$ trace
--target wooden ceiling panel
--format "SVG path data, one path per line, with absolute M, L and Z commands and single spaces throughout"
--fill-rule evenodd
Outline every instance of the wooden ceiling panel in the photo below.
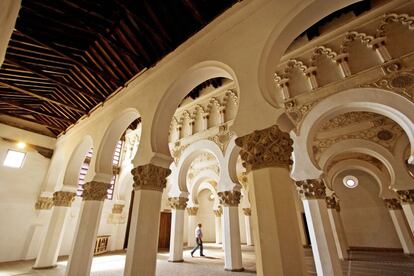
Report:
M 4 63 L 0 70 L 0 113 L 1 121 L 40 133 L 50 135 L 57 135 L 64 132 L 69 126 L 102 102 L 117 89 L 143 70 L 152 66 L 219 15 L 238 1 L 234 0 L 146 0 L 142 1 L 128 0 L 23 0 L 16 25 L 9 44 Z

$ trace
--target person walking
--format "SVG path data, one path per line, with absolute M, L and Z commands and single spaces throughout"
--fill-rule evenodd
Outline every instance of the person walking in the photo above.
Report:
M 203 253 L 203 245 L 202 238 L 203 236 L 201 228 L 202 228 L 202 224 L 198 224 L 197 228 L 195 230 L 196 245 L 192 251 L 191 254 L 192 258 L 193 256 L 193 255 L 197 249 L 200 249 L 200 255 L 201 257 L 206 256 Z

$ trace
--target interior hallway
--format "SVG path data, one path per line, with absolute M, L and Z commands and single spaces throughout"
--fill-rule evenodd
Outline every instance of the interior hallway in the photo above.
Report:
M 228 272 L 223 270 L 224 258 L 224 254 L 220 247 L 214 244 L 205 244 L 205 251 L 207 258 L 194 257 L 190 258 L 190 248 L 184 251 L 185 263 L 172 263 L 167 261 L 168 257 L 168 252 L 161 252 L 158 254 L 157 267 L 157 275 L 163 276 L 188 275 L 212 275 L 217 276 L 224 275 L 256 275 L 255 270 L 255 263 L 254 248 L 249 246 L 242 246 L 243 256 L 244 272 Z M 392 276 L 405 276 L 414 275 L 414 256 L 405 255 L 399 252 L 382 252 L 352 251 L 350 254 L 350 260 L 342 263 L 344 275 L 351 276 L 367 276 L 371 275 Z M 59 259 L 58 265 L 55 269 L 41 270 L 33 270 L 31 267 L 35 261 L 24 261 L 4 263 L 0 264 L 0 276 L 25 275 L 59 276 L 64 274 L 67 263 L 67 257 Z M 107 254 L 94 257 L 91 272 L 92 276 L 117 276 L 122 275 L 125 261 L 125 253 L 121 252 L 117 254 Z M 311 250 L 305 249 L 306 262 L 309 275 L 316 275 Z

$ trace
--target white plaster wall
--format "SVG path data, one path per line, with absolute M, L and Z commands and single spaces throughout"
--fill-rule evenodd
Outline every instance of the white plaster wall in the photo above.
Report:
M 17 260 L 26 258 L 27 252 L 32 251 L 31 246 L 31 235 L 36 227 L 40 227 L 41 222 L 48 219 L 47 215 L 40 217 L 40 212 L 35 210 L 34 206 L 40 191 L 40 188 L 49 167 L 50 159 L 44 157 L 35 151 L 28 149 L 22 168 L 9 168 L 2 165 L 8 149 L 14 149 L 18 150 L 13 143 L 9 143 L 0 139 L 0 239 L 0 262 Z M 51 138 L 45 136 L 43 140 L 41 135 L 32 135 L 28 132 L 0 125 L 0 136 L 4 137 L 13 133 L 20 133 L 30 140 L 29 138 L 48 144 Z
M 398 238 L 390 216 L 388 211 L 385 207 L 382 199 L 378 198 L 379 187 L 375 180 L 369 175 L 363 172 L 354 170 L 352 171 L 346 171 L 340 174 L 334 181 L 334 189 L 340 199 L 340 204 L 341 210 L 340 214 L 343 221 L 345 232 L 350 247 L 394 248 L 402 248 Z M 349 189 L 342 184 L 343 177 L 349 174 L 356 176 L 359 180 L 359 186 L 353 189 Z

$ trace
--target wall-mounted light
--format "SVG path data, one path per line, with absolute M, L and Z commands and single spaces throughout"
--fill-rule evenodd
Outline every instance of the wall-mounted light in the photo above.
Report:
M 22 142 L 19 142 L 15 145 L 20 149 L 24 149 L 26 147 L 26 143 Z

